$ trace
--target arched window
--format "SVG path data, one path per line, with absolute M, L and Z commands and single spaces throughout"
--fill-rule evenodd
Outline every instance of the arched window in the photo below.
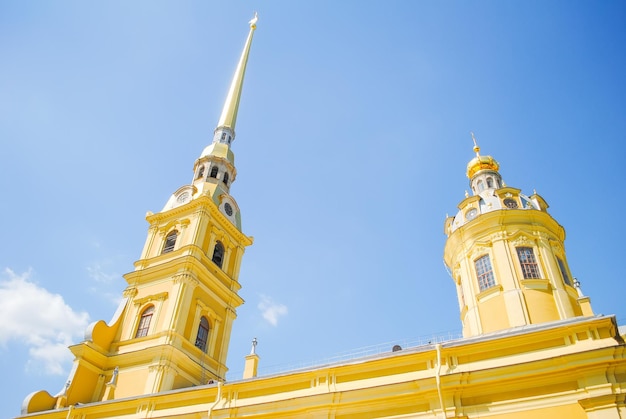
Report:
M 229 178 L 229 174 L 226 172 L 225 171 L 223 178 L 223 183 L 226 185 L 228 185 Z
M 174 230 L 167 234 L 164 245 L 162 252 L 162 254 L 167 253 L 173 251 L 175 246 L 178 234 L 178 230 Z
M 217 241 L 215 246 L 214 251 L 212 258 L 212 260 L 217 266 L 221 268 L 222 266 L 224 254 L 224 248 L 223 244 L 219 241 Z
M 482 180 L 479 180 L 477 183 L 478 191 L 481 192 L 484 190 L 484 184 Z
M 492 266 L 490 260 L 489 255 L 485 255 L 475 260 L 475 266 L 479 287 L 480 292 L 495 286 L 495 281 Z
M 205 166 L 201 166 L 198 172 L 197 178 L 202 178 L 204 174 Z
M 149 328 L 154 311 L 154 306 L 151 305 L 144 310 L 141 315 L 135 337 L 136 338 L 147 336 Z
M 209 177 L 213 178 L 217 178 L 218 173 L 218 169 L 219 170 L 217 166 L 213 166 L 211 169 L 209 176 Z
M 205 316 L 201 317 L 196 339 L 195 346 L 204 352 L 206 352 L 209 330 L 209 323 Z
M 488 188 L 492 188 L 493 186 L 493 179 L 490 177 L 489 176 L 486 180 L 487 182 L 487 186 Z
M 528 247 L 519 247 L 516 248 L 522 271 L 523 275 L 525 279 L 537 279 L 541 278 L 538 265 L 532 248 Z

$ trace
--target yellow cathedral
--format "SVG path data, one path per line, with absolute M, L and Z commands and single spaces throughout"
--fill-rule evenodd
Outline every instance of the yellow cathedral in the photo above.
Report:
M 569 270 L 564 244 L 565 230 L 547 211 L 547 202 L 537 194 L 527 195 L 503 182 L 497 160 L 481 153 L 474 139 L 475 157 L 466 165 L 471 191 L 458 205 L 458 214 L 445 220 L 444 232 L 447 236 L 443 257 L 456 285 L 463 338 L 407 348 L 396 347 L 386 353 L 266 376 L 257 376 L 259 358 L 253 345 L 241 380 L 225 381 L 226 363 L 231 329 L 242 301 L 238 276 L 245 248 L 254 241 L 242 232 L 239 206 L 229 192 L 237 173 L 231 148 L 246 67 L 257 19 L 251 19 L 249 32 L 211 143 L 194 162 L 192 182 L 174 192 L 159 213 L 147 213 L 148 233 L 142 253 L 132 272 L 124 276 L 128 284 L 121 303 L 111 322 L 98 321 L 89 327 L 84 341 L 70 347 L 75 360 L 66 385 L 56 396 L 42 390 L 26 396 L 20 417 L 49 419 L 144 418 L 488 418 L 626 418 L 626 345 L 614 316 L 594 315 L 590 302 Z

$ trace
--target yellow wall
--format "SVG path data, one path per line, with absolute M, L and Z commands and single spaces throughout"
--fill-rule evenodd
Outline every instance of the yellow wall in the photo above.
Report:
M 598 316 L 530 326 L 524 329 L 412 348 L 325 366 L 264 377 L 200 386 L 124 399 L 94 403 L 42 412 L 29 417 L 46 418 L 78 418 L 82 419 L 151 417 L 156 418 L 328 418 L 436 418 L 448 417 L 473 418 L 619 418 L 623 412 L 626 393 L 626 348 L 619 340 L 614 317 Z

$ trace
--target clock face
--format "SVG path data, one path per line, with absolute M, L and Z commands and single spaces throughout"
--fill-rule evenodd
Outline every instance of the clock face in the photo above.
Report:
M 506 207 L 512 209 L 518 208 L 518 204 L 516 200 L 510 198 L 506 198 L 503 202 Z
M 233 208 L 232 207 L 229 203 L 225 203 L 224 205 L 224 209 L 225 213 L 229 216 L 232 216 L 233 212 Z
M 469 221 L 474 219 L 477 215 L 477 209 L 475 208 L 470 208 L 465 214 L 465 218 Z

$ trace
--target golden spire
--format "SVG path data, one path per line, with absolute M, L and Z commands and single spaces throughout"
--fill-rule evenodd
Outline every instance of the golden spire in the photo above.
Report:
M 233 138 L 237 115 L 243 83 L 250 48 L 258 17 L 257 13 L 255 12 L 254 18 L 249 21 L 250 29 L 244 48 L 235 72 L 216 130 L 222 128 L 230 128 Z

